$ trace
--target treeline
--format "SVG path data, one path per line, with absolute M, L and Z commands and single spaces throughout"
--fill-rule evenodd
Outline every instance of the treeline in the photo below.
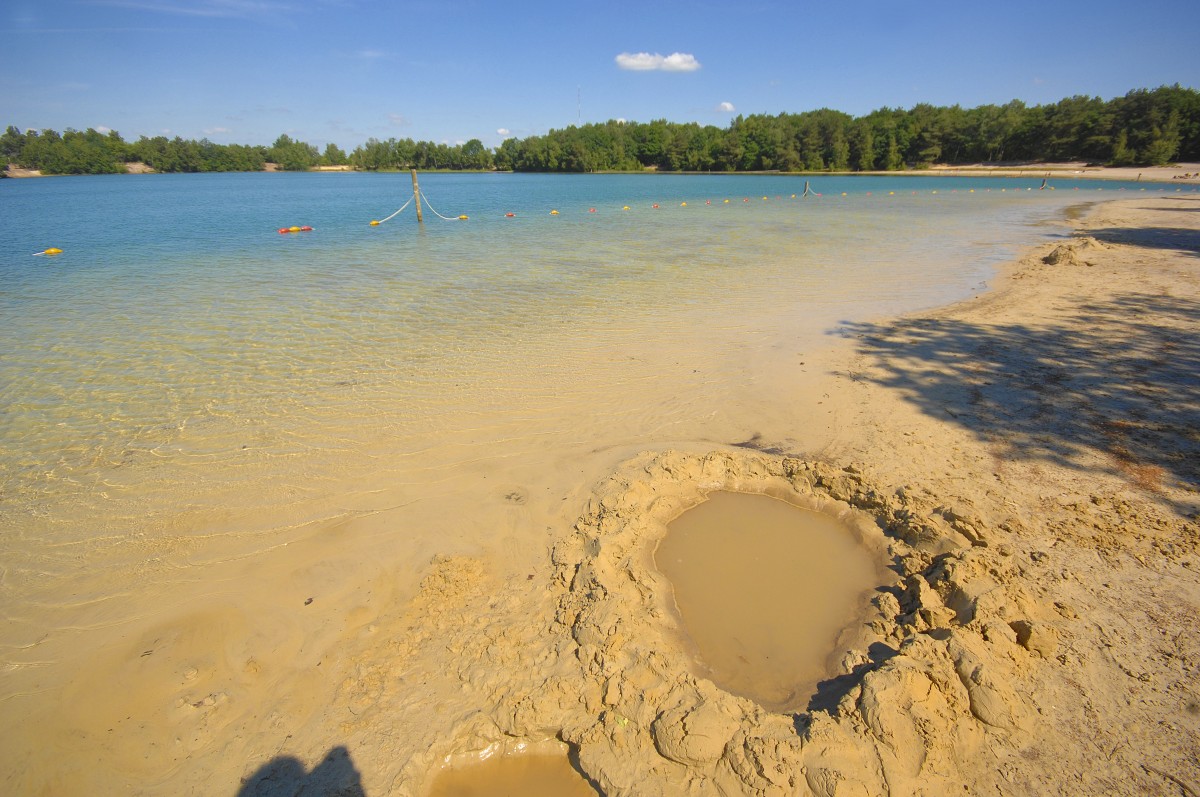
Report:
M 656 120 L 648 123 L 612 121 L 553 130 L 544 135 L 506 141 L 491 151 L 477 139 L 453 146 L 409 139 L 369 140 L 348 155 L 331 143 L 323 151 L 282 134 L 270 147 L 220 144 L 159 136 L 126 143 L 117 132 L 32 130 L 22 132 L 10 126 L 0 138 L 0 155 L 6 162 L 52 174 L 124 173 L 127 163 L 141 162 L 161 172 L 262 171 L 268 162 L 288 171 L 346 165 L 363 170 L 405 169 L 498 170 L 549 172 L 637 171 L 652 168 L 667 171 L 882 171 L 931 165 L 1015 161 L 1083 161 L 1113 165 L 1162 165 L 1176 160 L 1200 162 L 1200 92 L 1177 85 L 1136 91 L 1108 101 L 1078 95 L 1050 105 L 1027 106 L 1020 101 L 968 109 L 920 104 L 910 109 L 883 108 L 858 118 L 828 108 L 796 114 L 738 116 L 725 128 Z
M 206 140 L 197 141 L 162 137 L 143 137 L 133 143 L 125 142 L 115 130 L 105 134 L 92 129 L 81 132 L 69 129 L 61 134 L 52 130 L 22 132 L 10 125 L 0 137 L 0 156 L 8 163 L 50 174 L 96 174 L 125 172 L 127 163 L 141 162 L 159 172 L 203 172 L 262 171 L 269 162 L 287 170 L 303 170 L 322 165 L 342 165 L 347 163 L 347 155 L 331 143 L 321 155 L 314 146 L 281 135 L 271 147 L 240 145 L 220 145 Z
M 968 109 L 921 104 L 907 110 L 884 108 L 858 118 L 829 108 L 796 114 L 738 116 L 727 128 L 655 121 L 646 124 L 610 122 L 552 131 L 543 136 L 505 140 L 495 154 L 496 167 L 521 171 L 581 172 L 653 168 L 672 171 L 880 171 L 932 165 L 1014 161 L 1084 161 L 1113 165 L 1163 165 L 1174 160 L 1200 161 L 1200 92 L 1175 86 L 1135 91 L 1110 101 L 1080 96 L 1032 108 L 1019 101 Z

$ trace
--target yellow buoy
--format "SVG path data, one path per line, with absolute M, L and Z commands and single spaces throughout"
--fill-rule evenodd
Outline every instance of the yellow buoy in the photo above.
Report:
M 382 223 L 381 222 L 377 220 L 373 220 L 370 222 L 370 226 L 378 226 Z
M 627 205 L 626 205 L 622 207 L 622 210 L 628 211 L 631 208 Z
M 550 211 L 550 215 L 559 215 L 559 211 L 555 209 Z
M 686 207 L 687 205 L 686 200 L 685 202 L 681 202 L 680 205 L 682 207 Z
M 41 255 L 55 255 L 59 254 L 63 252 L 63 250 L 59 248 L 52 247 L 44 250 L 44 251 L 34 254 Z
M 468 220 L 468 216 L 466 215 L 461 215 L 457 218 L 460 220 Z
M 288 228 L 290 232 L 300 232 L 301 230 L 302 229 L 298 226 L 293 226 Z
M 730 201 L 729 199 L 725 199 L 724 202 L 726 204 L 730 203 Z

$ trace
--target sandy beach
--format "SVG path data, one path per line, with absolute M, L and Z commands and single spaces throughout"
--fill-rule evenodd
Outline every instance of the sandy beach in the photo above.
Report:
M 58 712 L 22 734 L 29 751 L 7 781 L 17 794 L 427 795 L 443 767 L 465 768 L 499 753 L 566 757 L 604 795 L 700 795 L 1200 794 L 1200 472 L 1200 198 L 1167 195 L 1076 206 L 1057 226 L 1057 238 L 1004 268 L 986 292 L 944 309 L 844 325 L 821 351 L 806 351 L 793 373 L 770 376 L 786 394 L 764 396 L 754 418 L 710 421 L 711 436 L 642 449 L 624 443 L 582 462 L 558 461 L 554 490 L 535 480 L 551 465 L 514 460 L 501 480 L 478 464 L 479 502 L 447 518 L 436 501 L 407 510 L 409 522 L 445 532 L 437 553 L 399 564 L 370 559 L 393 517 L 383 504 L 340 526 L 206 571 L 205 603 L 90 655 Z M 883 570 L 880 582 L 838 639 L 832 668 L 801 710 L 774 713 L 706 678 L 681 636 L 670 585 L 652 559 L 672 520 L 720 490 L 765 494 L 837 518 Z M 484 524 L 493 544 L 484 551 L 453 536 L 460 526 Z M 182 597 L 148 591 L 148 599 L 170 604 Z M 821 606 L 795 605 L 779 612 L 819 611 Z
M 694 446 L 638 454 L 596 485 L 572 527 L 548 530 L 552 542 L 545 566 L 514 581 L 480 557 L 442 557 L 433 562 L 417 593 L 344 641 L 325 663 L 345 673 L 318 716 L 289 740 L 290 754 L 245 775 L 248 793 L 291 793 L 303 786 L 374 795 L 422 795 L 439 766 L 487 752 L 565 751 L 606 795 L 808 794 L 833 795 L 1002 793 L 1196 794 L 1200 784 L 1200 643 L 1193 630 L 1200 608 L 1198 493 L 1200 385 L 1196 342 L 1200 201 L 1168 198 L 1128 200 L 1079 209 L 1060 237 L 1009 267 L 991 292 L 933 313 L 855 326 L 834 351 L 823 390 L 838 409 L 829 442 L 816 451 L 789 451 L 785 441 L 761 439 L 726 447 Z M 803 713 L 773 714 L 698 677 L 675 639 L 668 586 L 649 558 L 668 521 L 715 489 L 771 494 L 834 513 L 858 527 L 868 545 L 888 552 L 895 571 L 853 633 L 855 646 Z M 223 773 L 179 773 L 196 791 Z

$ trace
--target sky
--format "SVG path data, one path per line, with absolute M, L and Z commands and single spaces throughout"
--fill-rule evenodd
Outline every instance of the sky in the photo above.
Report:
M 360 0 L 0 0 L 0 127 L 115 130 L 127 141 L 161 135 L 229 144 L 271 144 L 281 133 L 322 148 L 332 142 L 348 152 L 370 139 L 408 138 L 454 144 L 477 138 L 490 148 L 512 136 L 523 138 L 578 123 L 663 120 L 727 126 L 735 116 L 832 108 L 857 116 L 885 106 L 907 108 L 920 103 L 973 107 L 1018 99 L 1035 106 L 1078 94 L 1111 99 L 1132 90 L 1174 84 L 1200 89 L 1200 3 L 1195 0 L 1047 0 L 775 1 L 741 0 L 544 2 L 540 0 L 387 2 Z

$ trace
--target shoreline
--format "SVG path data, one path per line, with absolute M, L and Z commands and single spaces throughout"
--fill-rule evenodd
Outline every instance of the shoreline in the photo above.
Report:
M 854 327 L 851 348 L 832 375 L 831 400 L 850 408 L 833 443 L 814 460 L 774 453 L 772 440 L 746 449 L 645 452 L 598 485 L 586 512 L 554 550 L 555 573 L 544 618 L 555 642 L 539 645 L 536 619 L 519 633 L 544 672 L 535 676 L 520 652 L 487 650 L 462 637 L 467 663 L 447 662 L 465 676 L 489 662 L 522 674 L 513 684 L 489 678 L 490 709 L 457 724 L 451 739 L 433 738 L 396 773 L 397 794 L 421 795 L 430 768 L 530 741 L 571 745 L 582 770 L 610 796 L 650 793 L 710 794 L 715 782 L 730 793 L 823 794 L 836 783 L 852 792 L 950 794 L 988 790 L 1045 793 L 1068 790 L 1136 795 L 1200 781 L 1200 767 L 1189 753 L 1200 745 L 1200 689 L 1184 663 L 1200 660 L 1200 644 L 1188 630 L 1200 607 L 1200 484 L 1186 463 L 1196 461 L 1197 349 L 1186 342 L 1200 290 L 1192 259 L 1200 248 L 1200 221 L 1169 223 L 1181 212 L 1200 212 L 1195 199 L 1101 202 L 1078 221 L 1064 220 L 1064 241 L 1040 246 L 1002 270 L 990 291 L 943 308 Z M 823 686 L 810 710 L 795 717 L 773 715 L 690 674 L 685 656 L 671 646 L 662 595 L 665 585 L 643 558 L 669 519 L 714 488 L 763 492 L 826 504 L 884 528 L 901 577 L 877 598 L 842 677 Z M 1139 367 L 1142 347 L 1168 353 L 1123 389 L 1109 381 Z M 430 579 L 462 584 L 468 563 L 445 561 Z M 436 604 L 447 596 L 427 579 L 421 594 Z M 1179 408 L 1161 399 L 1158 389 L 1174 383 Z
M 802 177 L 863 176 L 920 176 L 1050 178 L 1123 181 L 1188 185 L 1200 185 L 1200 163 L 1180 163 L 1172 166 L 1120 167 L 1098 166 L 1075 161 L 1071 163 L 1041 163 L 993 165 L 985 164 L 954 165 L 936 164 L 924 169 L 909 168 L 893 171 L 843 172 L 787 172 L 771 171 L 718 173 L 733 175 L 772 175 Z M 20 179 L 73 175 L 46 175 L 37 170 L 19 168 L 10 164 L 0 172 L 0 177 Z M 370 173 L 348 165 L 312 167 L 301 173 Z M 125 173 L 142 175 L 160 173 L 142 163 L 127 163 Z M 662 172 L 652 168 L 643 172 L 594 172 L 598 174 L 719 174 L 712 172 Z M 479 170 L 422 170 L 426 173 L 450 173 L 454 174 L 493 173 Z M 245 173 L 275 173 L 281 171 L 277 164 L 269 163 L 259 172 Z M 386 173 L 406 173 L 403 169 L 377 170 Z
M 1189 627 L 1200 610 L 1196 475 L 1200 356 L 1191 340 L 1197 309 L 1198 200 L 1144 198 L 1079 204 L 1058 223 L 1063 235 L 999 269 L 984 292 L 944 307 L 850 324 L 805 361 L 825 376 L 767 396 L 749 413 L 768 437 L 665 440 L 644 452 L 626 444 L 593 458 L 574 489 L 544 498 L 500 483 L 488 487 L 501 504 L 494 546 L 439 554 L 412 573 L 352 570 L 330 554 L 328 540 L 301 541 L 269 564 L 289 572 L 287 596 L 264 596 L 253 612 L 272 621 L 253 632 L 221 602 L 219 585 L 203 611 L 92 655 L 97 671 L 118 673 L 103 709 L 115 719 L 159 717 L 163 727 L 144 748 L 99 729 L 87 746 L 108 761 L 101 769 L 69 756 L 54 770 L 59 794 L 85 781 L 147 789 L 144 761 L 158 760 L 153 788 L 182 793 L 235 792 L 238 783 L 422 797 L 438 767 L 498 752 L 567 753 L 607 795 L 746 793 L 961 793 L 971 791 L 1148 793 L 1200 779 L 1190 751 L 1200 745 L 1200 691 L 1189 669 L 1200 657 Z M 823 686 L 810 710 L 793 716 L 768 713 L 696 676 L 673 634 L 667 586 L 646 561 L 667 521 L 715 488 L 765 492 L 848 515 L 898 564 L 840 661 L 846 671 Z M 252 654 L 264 633 L 270 648 L 294 651 L 299 676 L 280 678 Z M 245 596 L 266 574 L 239 566 L 216 581 Z M 382 516 L 332 529 L 344 543 L 384 528 Z M 266 699 L 239 725 L 247 689 Z M 532 521 L 534 546 L 518 545 L 516 530 Z M 66 703 L 72 713 L 91 696 L 80 686 Z M 232 686 L 211 674 L 223 666 L 238 674 Z M 543 488 L 530 471 L 510 483 Z

